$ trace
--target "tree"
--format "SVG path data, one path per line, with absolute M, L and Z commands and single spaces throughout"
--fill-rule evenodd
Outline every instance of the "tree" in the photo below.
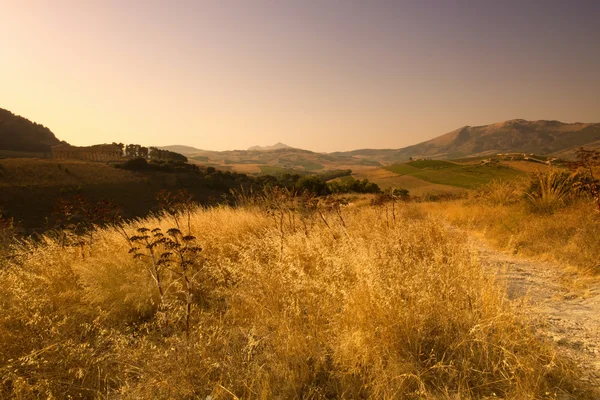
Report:
M 121 150 L 121 152 L 123 152 L 125 147 L 126 146 L 122 143 L 113 142 L 112 145 L 119 147 Z
M 142 158 L 147 159 L 149 154 L 148 149 L 147 147 L 139 146 L 138 153 L 138 155 L 137 156 Z
M 150 147 L 149 150 L 149 158 L 152 159 L 160 159 L 160 151 L 158 148 L 154 147 Z
M 326 183 L 320 178 L 316 176 L 306 176 L 299 179 L 296 184 L 296 188 L 302 192 L 306 191 L 318 195 L 326 195 L 330 193 L 329 189 Z
M 337 181 L 328 182 L 328 186 L 331 192 L 338 193 L 346 193 L 350 192 L 363 193 L 380 193 L 381 191 L 378 185 L 373 182 L 368 181 L 368 179 L 358 180 L 352 177 L 348 177 L 348 179 Z

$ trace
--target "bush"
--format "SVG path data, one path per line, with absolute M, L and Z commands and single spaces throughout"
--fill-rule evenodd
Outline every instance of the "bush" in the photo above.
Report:
M 350 176 L 348 179 L 332 181 L 327 183 L 330 191 L 333 193 L 351 193 L 349 192 L 372 194 L 382 192 L 378 185 L 373 182 L 370 182 L 368 179 L 358 180 Z
M 146 159 L 142 158 L 134 158 L 128 160 L 119 166 L 121 167 L 121 168 L 135 171 L 144 170 L 148 169 L 148 163 Z
M 332 170 L 320 173 L 319 177 L 325 181 L 329 181 L 338 178 L 342 177 L 349 176 L 353 173 L 351 169 L 347 169 L 345 170 Z
M 295 185 L 297 190 L 301 192 L 306 192 L 311 193 L 317 195 L 326 195 L 330 193 L 328 186 L 322 179 L 316 176 L 306 176 L 299 179 Z
M 552 169 L 546 172 L 538 172 L 532 177 L 529 187 L 525 193 L 526 197 L 533 211 L 541 213 L 551 214 L 558 209 L 568 205 L 571 200 L 575 197 L 574 185 L 577 180 L 577 176 L 569 172 Z

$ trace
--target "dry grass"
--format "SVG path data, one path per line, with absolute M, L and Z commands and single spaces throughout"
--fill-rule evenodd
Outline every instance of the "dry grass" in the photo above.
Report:
M 560 263 L 567 269 L 572 269 L 584 275 L 597 275 L 600 271 L 600 219 L 590 201 L 581 201 L 549 214 L 535 214 L 530 211 L 528 206 L 523 204 L 504 205 L 468 204 L 457 202 L 451 205 L 447 204 L 442 211 L 452 223 L 480 233 L 498 248 L 522 255 Z
M 576 181 L 574 175 L 564 171 L 560 171 L 552 169 L 544 173 L 540 172 L 536 172 L 533 184 L 525 193 L 526 198 L 534 211 L 539 213 L 552 214 L 557 210 L 566 206 L 575 196 L 575 191 L 573 188 Z
M 451 223 L 482 235 L 494 245 L 499 248 L 513 253 L 559 263 L 565 266 L 565 271 L 576 272 L 585 277 L 595 276 L 600 273 L 600 218 L 593 200 L 574 189 L 574 176 L 567 173 L 558 173 L 549 169 L 546 173 L 538 173 L 531 178 L 532 187 L 525 181 L 516 181 L 494 182 L 471 194 L 468 199 L 449 203 L 420 205 L 422 211 L 442 216 Z
M 500 164 L 506 165 L 514 169 L 522 171 L 528 173 L 534 173 L 539 171 L 546 172 L 550 167 L 550 166 L 543 164 L 535 162 L 521 160 L 519 161 L 508 161 L 502 160 Z
M 134 259 L 129 252 L 129 244 L 117 229 L 100 230 L 86 247 L 63 247 L 51 238 L 21 246 L 15 256 L 0 266 L 0 398 L 208 398 L 366 398 L 387 399 L 440 398 L 451 399 L 493 396 L 516 399 L 551 398 L 562 393 L 587 398 L 572 385 L 578 373 L 558 359 L 552 347 L 534 336 L 529 320 L 507 301 L 502 288 L 484 272 L 462 239 L 447 232 L 439 221 L 406 207 L 392 221 L 380 207 L 350 207 L 338 212 L 313 213 L 278 209 L 266 210 L 255 208 L 197 210 L 190 216 L 191 231 L 203 249 L 195 262 L 199 269 L 195 281 L 190 337 L 184 335 L 181 290 L 174 286 L 167 308 L 159 310 L 159 298 L 145 259 Z M 138 227 L 169 229 L 174 221 L 165 218 L 142 220 L 124 229 L 132 235 Z

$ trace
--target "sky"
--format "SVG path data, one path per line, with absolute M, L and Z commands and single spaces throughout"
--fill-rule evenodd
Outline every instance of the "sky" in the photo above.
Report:
M 162 145 L 182 144 L 209 150 L 239 149 L 282 142 L 294 147 L 326 152 L 368 148 L 399 148 L 427 140 L 466 125 L 478 126 L 517 118 L 559 120 L 565 122 L 600 122 L 600 1 L 508 0 L 498 1 L 404 0 L 195 0 L 191 1 L 117 0 L 0 0 L 0 107 L 49 127 L 59 139 L 78 145 L 116 142 Z

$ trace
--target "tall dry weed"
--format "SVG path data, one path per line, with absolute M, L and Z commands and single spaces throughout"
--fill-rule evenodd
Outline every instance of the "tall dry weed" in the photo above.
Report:
M 568 205 L 556 209 L 551 213 L 542 213 L 532 210 L 528 200 L 523 199 L 519 202 L 508 205 L 492 205 L 483 198 L 464 202 L 460 201 L 442 204 L 431 204 L 412 205 L 422 212 L 440 216 L 454 225 L 465 229 L 469 232 L 481 234 L 494 246 L 515 254 L 557 263 L 563 266 L 564 272 L 571 273 L 575 272 L 585 276 L 597 275 L 600 271 L 600 219 L 595 211 L 595 204 L 587 197 L 572 199 Z
M 519 180 L 494 180 L 483 186 L 477 190 L 470 193 L 469 200 L 473 202 L 482 202 L 494 206 L 509 205 L 518 203 L 523 195 L 524 183 Z
M 145 263 L 129 254 L 130 244 L 118 229 L 99 229 L 85 257 L 74 248 L 64 248 L 53 238 L 26 245 L 0 274 L 0 397 L 29 398 L 41 397 L 124 398 L 217 398 L 481 398 L 488 395 L 509 398 L 539 398 L 565 392 L 584 397 L 573 384 L 575 372 L 557 358 L 553 348 L 536 337 L 527 318 L 508 302 L 501 287 L 485 273 L 463 239 L 448 232 L 442 222 L 403 206 L 392 221 L 381 207 L 339 206 L 286 210 L 284 218 L 273 218 L 273 212 L 261 207 L 237 208 L 221 207 L 189 213 L 189 232 L 202 248 L 202 277 L 194 288 L 189 314 L 186 301 L 174 302 L 170 311 L 172 329 L 164 330 L 155 282 Z M 173 226 L 172 218 L 140 220 L 123 228 L 130 234 L 147 225 L 166 231 Z M 189 330 L 177 322 L 189 317 Z
M 533 211 L 541 213 L 551 214 L 558 209 L 567 205 L 573 198 L 575 194 L 574 185 L 577 179 L 574 175 L 562 170 L 552 169 L 544 172 L 536 172 L 529 188 L 525 194 Z

